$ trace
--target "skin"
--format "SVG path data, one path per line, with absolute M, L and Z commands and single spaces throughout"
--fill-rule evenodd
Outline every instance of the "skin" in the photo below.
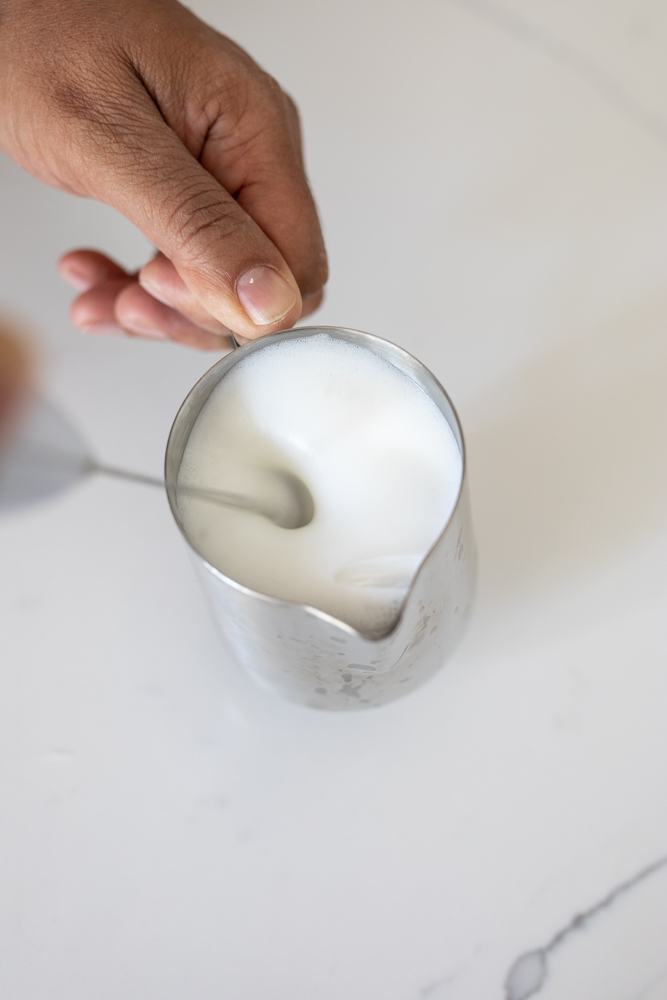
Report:
M 287 328 L 319 306 L 327 276 L 326 252 L 314 202 L 305 173 L 297 109 L 281 87 L 232 41 L 210 28 L 174 0 L 0 0 L 0 146 L 21 166 L 47 184 L 79 196 L 95 198 L 118 209 L 147 236 L 159 253 L 134 275 L 96 250 L 80 249 L 66 254 L 59 263 L 60 273 L 80 291 L 70 312 L 75 326 L 89 333 L 126 333 L 216 350 L 228 347 L 230 330 L 242 341 Z

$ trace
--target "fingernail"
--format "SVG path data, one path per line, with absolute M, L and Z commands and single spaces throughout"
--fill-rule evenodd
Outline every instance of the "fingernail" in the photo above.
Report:
M 237 284 L 237 296 L 244 310 L 255 325 L 263 326 L 276 322 L 288 313 L 296 303 L 296 294 L 294 290 L 277 271 L 267 266 L 259 266 L 250 269 L 242 275 Z
M 80 291 L 85 291 L 92 287 L 93 283 L 89 275 L 83 271 L 68 265 L 60 265 L 60 274 L 68 283 Z

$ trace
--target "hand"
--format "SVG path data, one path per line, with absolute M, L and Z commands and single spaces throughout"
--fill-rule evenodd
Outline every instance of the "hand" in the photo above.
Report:
M 290 326 L 320 303 L 328 272 L 321 229 L 304 170 L 297 111 L 280 87 L 235 44 L 207 26 L 174 0 L 0 0 L 0 144 L 16 162 L 45 182 L 71 193 L 96 198 L 117 208 L 148 237 L 160 253 L 133 276 L 98 252 L 79 249 L 60 261 L 60 272 L 83 291 L 71 308 L 75 324 L 88 332 L 125 331 L 140 335 L 165 337 L 199 347 L 224 348 L 228 330 L 249 339 Z

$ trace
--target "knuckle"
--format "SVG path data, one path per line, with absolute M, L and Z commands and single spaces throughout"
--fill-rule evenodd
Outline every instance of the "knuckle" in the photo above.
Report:
M 254 151 L 280 144 L 283 133 L 289 132 L 290 116 L 282 89 L 275 79 L 246 57 L 209 64 L 205 82 L 200 91 L 204 96 L 199 105 L 200 130 L 205 136 L 204 143 L 208 146 L 216 146 L 224 157 L 227 166 L 232 168 L 240 161 L 252 156 Z M 261 155 L 266 158 L 266 151 Z
M 286 118 L 286 108 L 282 89 L 277 81 L 265 71 L 258 68 L 255 73 L 250 73 L 242 83 L 243 103 L 240 109 L 241 113 L 237 122 L 250 129 L 272 127 Z
M 225 243 L 238 236 L 244 227 L 243 221 L 239 218 L 235 205 L 226 203 L 220 196 L 219 192 L 207 186 L 190 188 L 181 194 L 172 208 L 168 220 L 168 227 L 177 234 L 182 253 L 192 262 L 209 256 L 211 243 Z
M 284 99 L 284 93 L 278 81 L 266 71 L 260 70 L 259 80 L 264 94 L 278 105 L 282 106 Z

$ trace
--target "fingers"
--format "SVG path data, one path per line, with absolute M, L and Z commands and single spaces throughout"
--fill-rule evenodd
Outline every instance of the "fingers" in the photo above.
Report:
M 233 345 L 221 327 L 216 333 L 201 328 L 175 310 L 158 301 L 138 284 L 135 276 L 129 274 L 108 258 L 95 251 L 81 250 L 65 255 L 58 264 L 63 277 L 83 292 L 74 302 L 71 309 L 72 322 L 84 333 L 118 335 L 127 334 L 160 340 L 170 340 L 203 350 L 228 350 Z M 209 317 L 211 325 L 217 322 Z
M 232 345 L 227 330 L 204 309 L 184 283 L 171 263 L 159 254 L 139 272 L 139 281 L 103 254 L 92 250 L 77 250 L 63 256 L 58 265 L 59 272 L 69 283 L 83 293 L 72 304 L 71 315 L 74 324 L 84 333 L 118 335 L 125 333 L 155 339 L 170 340 L 203 350 L 229 350 Z M 312 314 L 322 302 L 323 293 L 319 292 L 303 300 L 302 318 Z
M 161 254 L 159 254 L 142 268 L 139 274 L 139 284 L 155 298 L 186 316 L 196 325 L 211 332 L 225 335 L 228 331 L 208 313 L 181 278 L 172 263 Z M 324 295 L 322 290 L 303 299 L 301 319 L 311 314 L 321 305 Z
M 85 291 L 73 301 L 70 311 L 70 316 L 74 325 L 83 332 L 93 334 L 120 335 L 124 332 L 116 317 L 115 310 L 116 301 L 121 292 L 133 282 L 132 276 L 127 275 L 123 278 L 106 280 Z
M 132 322 L 145 335 L 154 335 L 158 318 L 177 339 L 196 337 L 184 320 L 220 339 L 228 329 L 249 339 L 292 326 L 301 316 L 304 297 L 314 309 L 327 277 L 327 263 L 321 230 L 303 167 L 298 113 L 279 87 L 230 41 L 209 30 L 182 8 L 178 8 L 181 27 L 175 32 L 173 4 L 149 4 L 156 28 L 164 16 L 163 30 L 142 34 L 141 45 L 128 44 L 125 61 L 113 70 L 120 79 L 81 115 L 79 106 L 65 107 L 80 150 L 80 168 L 69 186 L 115 206 L 149 238 L 163 255 L 142 270 L 140 285 L 166 308 L 159 312 L 147 297 L 132 292 L 132 316 L 111 309 L 111 301 L 125 277 L 112 269 L 95 288 L 86 286 L 91 270 L 103 265 L 89 257 L 70 258 L 62 264 L 85 294 L 73 308 L 73 315 L 94 327 Z
M 205 309 L 181 278 L 173 264 L 162 254 L 158 254 L 142 268 L 139 274 L 139 282 L 144 289 L 158 300 L 180 312 L 198 326 L 212 333 L 226 335 L 229 331 Z
M 117 0 L 113 3 L 39 1 L 35 18 L 27 14 L 35 0 L 0 1 L 2 26 L 0 33 L 0 140 L 18 162 L 54 187 L 111 204 L 135 224 L 173 265 L 180 282 L 171 280 L 181 319 L 163 311 L 159 317 L 179 339 L 196 336 L 184 320 L 220 339 L 227 328 L 249 339 L 292 326 L 301 317 L 302 297 L 314 301 L 326 282 L 326 258 L 316 210 L 304 172 L 298 115 L 277 84 L 237 46 L 202 23 L 187 8 L 174 0 Z M 74 319 L 88 329 L 114 328 L 120 321 L 117 302 L 125 288 L 137 282 L 121 268 L 88 251 L 63 259 L 62 271 L 83 293 L 73 306 Z M 132 319 L 157 319 L 154 305 L 135 290 L 121 302 L 133 310 Z M 161 305 L 172 307 L 167 295 Z
M 280 251 L 296 280 L 303 297 L 322 291 L 329 275 L 324 241 L 315 205 L 303 166 L 300 122 L 295 103 L 270 78 L 253 82 L 247 112 L 232 126 L 223 114 L 209 130 L 200 163 L 229 191 L 234 192 L 238 203 Z
M 204 308 L 221 326 L 251 338 L 293 325 L 301 314 L 301 296 L 295 279 L 278 249 L 236 201 L 190 154 L 166 125 L 153 122 L 152 128 L 144 127 L 139 141 L 154 151 L 147 169 L 128 171 L 126 155 L 114 164 L 112 156 L 107 157 L 115 169 L 109 173 L 109 162 L 103 164 L 96 179 L 98 196 L 119 208 L 174 264 L 178 274 Z
M 93 250 L 82 249 L 65 254 L 58 262 L 58 270 L 62 277 L 82 293 L 73 303 L 70 310 L 70 316 L 75 326 L 85 333 L 116 335 L 120 335 L 124 332 L 116 321 L 115 312 L 115 301 L 120 292 L 134 280 L 133 276 L 103 254 Z
M 223 127 L 211 128 L 201 155 L 201 163 L 227 190 L 236 192 L 236 200 L 262 229 L 281 252 L 297 282 L 302 296 L 302 316 L 311 314 L 322 302 L 322 291 L 328 275 L 326 254 L 316 210 L 303 169 L 300 124 L 296 107 L 289 97 L 280 92 L 276 114 L 278 120 L 266 135 L 259 121 L 249 120 L 244 127 L 247 131 L 257 133 L 258 137 L 240 159 L 230 155 Z M 206 307 L 193 289 L 196 285 L 181 264 L 180 272 L 162 253 L 141 270 L 139 281 L 150 293 L 189 317 L 195 323 L 216 333 L 224 329 L 224 325 L 210 316 L 216 305 Z M 280 282 L 271 270 L 260 266 L 237 280 L 236 291 L 245 311 L 262 333 L 291 325 L 292 316 L 266 323 L 266 314 L 271 315 L 271 302 L 280 297 Z M 258 333 L 238 324 L 234 331 L 251 338 Z M 244 145 L 237 131 L 232 142 Z
M 77 289 L 84 291 L 107 280 L 117 280 L 129 277 L 128 273 L 121 267 L 106 256 L 95 250 L 81 249 L 64 254 L 58 262 L 58 270 L 62 277 Z
M 158 301 L 136 282 L 125 287 L 118 296 L 115 303 L 115 318 L 122 328 L 137 335 L 154 339 L 171 340 L 203 350 L 228 350 L 232 348 L 231 338 L 201 328 L 177 311 Z
M 225 39 L 210 32 L 204 45 L 201 33 L 180 39 L 172 61 L 169 57 L 170 37 L 148 36 L 136 54 L 136 74 L 151 92 L 136 92 L 133 112 L 118 117 L 115 144 L 106 143 L 104 162 L 97 164 L 97 195 L 115 206 L 134 222 L 173 264 L 178 276 L 199 303 L 221 326 L 250 339 L 294 325 L 301 315 L 302 295 L 313 295 L 322 290 L 327 274 L 326 257 L 317 214 L 301 162 L 299 131 L 295 111 L 275 82 Z M 165 75 L 165 66 L 184 65 L 183 48 L 191 54 L 187 70 Z M 108 112 L 101 132 L 109 134 Z

